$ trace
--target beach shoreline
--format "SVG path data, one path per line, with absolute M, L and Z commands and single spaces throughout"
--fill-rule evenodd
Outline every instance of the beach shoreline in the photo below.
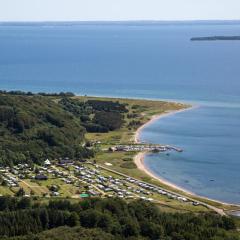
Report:
M 167 117 L 171 115 L 177 114 L 178 113 L 188 111 L 196 108 L 199 106 L 191 106 L 189 107 L 177 110 L 173 110 L 171 111 L 165 112 L 155 115 L 154 115 L 145 123 L 139 127 L 136 131 L 134 135 L 134 143 L 138 144 L 141 143 L 140 138 L 141 131 L 146 127 L 150 125 L 156 121 L 162 118 Z
M 181 191 L 188 194 L 196 196 L 195 194 L 170 182 L 156 175 L 150 170 L 148 169 L 144 163 L 144 158 L 147 153 L 148 152 L 141 152 L 136 155 L 135 155 L 134 159 L 134 163 L 135 163 L 138 169 L 144 172 L 152 178 L 157 180 L 166 185 L 173 188 L 174 189 Z
M 239 206 L 231 203 L 227 203 L 219 200 L 213 199 L 199 195 L 186 189 L 179 186 L 157 175 L 150 170 L 144 163 L 144 158 L 147 153 L 148 152 L 138 152 L 134 157 L 134 162 L 139 170 L 143 171 L 145 173 L 152 178 L 167 186 L 172 188 L 173 190 L 177 190 L 182 192 L 187 195 L 189 195 L 193 197 L 196 197 L 211 201 L 224 205 Z M 150 125 L 156 121 L 164 117 L 168 117 L 168 116 L 194 109 L 198 107 L 199 106 L 191 106 L 191 107 L 178 110 L 171 111 L 156 115 L 153 115 L 146 123 L 139 127 L 135 133 L 134 138 L 134 142 L 137 144 L 141 143 L 140 138 L 141 131 L 146 127 Z

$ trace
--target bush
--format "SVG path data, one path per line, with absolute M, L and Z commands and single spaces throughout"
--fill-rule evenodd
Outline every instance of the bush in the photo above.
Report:
M 135 169 L 136 168 L 136 164 L 133 162 L 125 162 L 121 164 L 120 167 L 130 169 Z
M 95 123 L 100 125 L 106 128 L 111 131 L 121 128 L 124 122 L 122 114 L 121 114 L 117 112 L 97 112 L 94 117 L 94 121 Z

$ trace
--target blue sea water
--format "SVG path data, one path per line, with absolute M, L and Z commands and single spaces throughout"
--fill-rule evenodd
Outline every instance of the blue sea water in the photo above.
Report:
M 176 23 L 157 24 L 143 23 L 103 24 L 45 25 L 0 25 L 0 88 L 10 90 L 21 90 L 37 92 L 42 91 L 50 92 L 69 91 L 79 94 L 159 99 L 169 99 L 198 104 L 198 108 L 163 118 L 144 129 L 141 135 L 142 140 L 154 143 L 165 143 L 175 145 L 185 149 L 182 153 L 171 153 L 168 157 L 164 154 L 151 154 L 146 157 L 146 164 L 153 172 L 166 179 L 197 194 L 232 203 L 240 203 L 240 63 L 240 41 L 191 42 L 190 37 L 221 35 L 240 35 L 240 24 Z

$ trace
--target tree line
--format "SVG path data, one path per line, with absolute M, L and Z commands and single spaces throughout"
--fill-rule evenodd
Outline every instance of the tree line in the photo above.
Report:
M 0 236 L 5 236 L 5 239 L 30 239 L 30 235 L 34 239 L 43 239 L 42 236 L 51 236 L 51 239 L 62 239 L 59 233 L 65 229 L 73 239 L 80 239 L 81 234 L 89 235 L 89 239 L 99 239 L 97 238 L 91 238 L 91 233 L 101 236 L 106 236 L 106 239 L 143 239 L 186 240 L 239 240 L 239 235 L 236 230 L 236 225 L 234 219 L 207 213 L 198 215 L 191 213 L 171 213 L 161 212 L 157 206 L 151 203 L 139 200 L 128 203 L 119 199 L 89 199 L 78 202 L 72 203 L 68 200 L 52 200 L 47 203 L 40 203 L 27 198 L 14 198 L 0 197 Z
M 86 128 L 87 132 L 106 132 L 113 131 L 119 129 L 123 126 L 124 122 L 124 113 L 128 112 L 126 105 L 118 102 L 96 100 L 80 101 L 76 99 L 64 98 L 58 103 L 62 104 L 64 109 L 70 112 L 80 119 L 82 123 L 82 125 Z
M 75 94 L 71 92 L 67 92 L 53 93 L 48 93 L 42 92 L 34 93 L 30 91 L 26 92 L 18 90 L 7 91 L 5 90 L 0 90 L 0 94 L 10 95 L 14 95 L 31 96 L 37 95 L 44 96 L 54 96 L 67 97 L 71 97 L 75 96 Z

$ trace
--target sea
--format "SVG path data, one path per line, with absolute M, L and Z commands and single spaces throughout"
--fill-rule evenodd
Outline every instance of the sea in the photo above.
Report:
M 145 158 L 145 164 L 153 173 L 187 190 L 197 194 L 224 202 L 240 204 L 240 41 L 189 41 L 192 37 L 240 35 L 240 22 L 203 22 L 106 22 L 52 23 L 0 23 L 0 89 L 39 92 L 51 92 L 70 91 L 80 95 L 108 96 L 133 98 L 160 99 L 193 104 L 196 108 L 160 119 L 149 125 L 141 132 L 141 140 L 153 143 L 169 144 L 182 148 L 183 152 L 172 152 L 168 155 L 161 153 L 148 154 Z

